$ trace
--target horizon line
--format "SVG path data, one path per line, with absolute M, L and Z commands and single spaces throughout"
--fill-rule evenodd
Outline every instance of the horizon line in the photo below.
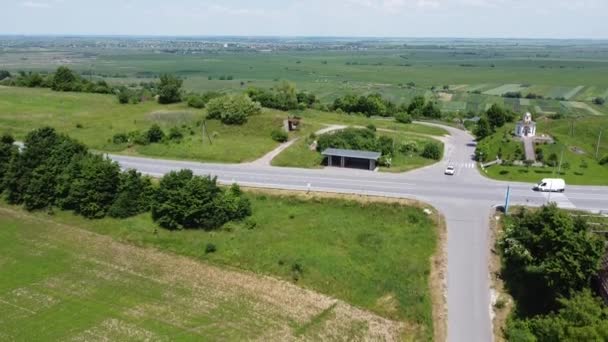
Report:
M 92 34 L 86 33 L 82 34 L 76 33 L 47 33 L 43 34 L 35 33 L 0 33 L 0 37 L 35 37 L 64 38 L 75 37 L 79 38 L 83 37 L 112 38 L 116 37 L 123 38 L 246 38 L 250 39 L 255 38 L 292 38 L 312 38 L 335 39 L 401 39 L 405 40 L 409 39 L 414 40 L 430 39 L 435 40 L 443 39 L 476 40 L 534 40 L 557 41 L 608 41 L 608 37 L 602 38 L 580 37 L 558 38 L 536 37 L 505 37 L 495 36 L 491 37 L 437 36 L 393 36 L 389 35 L 385 36 L 341 35 L 253 35 L 231 34 L 177 34 L 173 35 L 167 34 Z

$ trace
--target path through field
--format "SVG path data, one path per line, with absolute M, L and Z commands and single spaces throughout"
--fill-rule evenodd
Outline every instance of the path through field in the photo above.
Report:
M 218 268 L 186 258 L 120 243 L 106 237 L 71 226 L 57 224 L 41 215 L 28 215 L 17 209 L 0 207 L 0 280 L 0 340 L 24 341 L 47 340 L 202 340 L 400 340 L 408 328 L 404 323 L 388 320 L 340 301 L 273 278 Z

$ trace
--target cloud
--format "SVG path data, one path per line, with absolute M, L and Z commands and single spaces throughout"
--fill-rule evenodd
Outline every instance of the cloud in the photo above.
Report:
M 29 8 L 38 8 L 36 9 L 50 8 L 51 6 L 49 3 L 43 2 L 26 1 L 21 3 L 21 6 Z

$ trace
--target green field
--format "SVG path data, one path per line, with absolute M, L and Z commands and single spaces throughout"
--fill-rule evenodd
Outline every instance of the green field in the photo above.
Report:
M 556 139 L 556 144 L 538 145 L 543 151 L 545 159 L 554 153 L 561 159 L 563 153 L 562 171 L 558 174 L 559 167 L 541 167 L 493 166 L 487 169 L 488 176 L 496 179 L 516 181 L 537 182 L 543 178 L 559 177 L 565 179 L 568 184 L 593 185 L 608 185 L 608 165 L 601 166 L 595 157 L 599 133 L 602 129 L 605 137 L 608 132 L 608 117 L 586 117 L 573 120 L 554 120 L 543 118 L 537 121 L 537 135 L 547 134 Z M 491 159 L 495 157 L 501 148 L 504 160 L 513 160 L 515 151 L 519 147 L 523 152 L 523 144 L 511 136 L 515 125 L 509 124 L 493 135 L 483 140 L 479 145 L 488 150 Z M 608 139 L 602 139 L 598 155 L 600 159 L 608 155 Z
M 69 60 L 70 67 L 81 72 L 93 73 L 92 79 L 106 78 L 111 83 L 129 84 L 154 80 L 160 73 L 173 73 L 185 79 L 185 88 L 196 91 L 217 90 L 230 92 L 241 91 L 249 86 L 268 88 L 277 85 L 282 80 L 294 81 L 300 89 L 315 93 L 323 102 L 328 103 L 337 97 L 351 93 L 361 94 L 377 92 L 398 103 L 408 102 L 418 94 L 438 101 L 437 91 L 447 87 L 453 94 L 479 92 L 476 97 L 454 105 L 449 101 L 440 103 L 444 111 L 478 111 L 501 99 L 501 95 L 509 91 L 521 91 L 524 96 L 530 93 L 544 96 L 551 105 L 540 106 L 540 100 L 534 100 L 522 110 L 534 110 L 535 106 L 556 108 L 563 114 L 590 115 L 588 110 L 571 110 L 560 108 L 558 98 L 589 103 L 596 97 L 608 98 L 608 84 L 603 76 L 608 73 L 608 48 L 605 42 L 576 41 L 508 40 L 448 40 L 444 39 L 379 41 L 369 40 L 358 42 L 359 50 L 346 50 L 292 48 L 289 41 L 278 39 L 275 43 L 281 48 L 264 52 L 249 47 L 250 42 L 246 40 L 238 43 L 243 49 L 233 51 L 221 49 L 190 54 L 186 51 L 162 52 L 141 47 L 99 49 L 86 46 L 48 48 L 40 51 L 17 47 L 0 50 L 0 67 L 15 72 L 19 70 L 52 71 L 57 68 L 57 60 Z M 337 41 L 335 45 L 348 47 L 349 42 Z M 314 45 L 314 40 L 304 39 L 303 45 Z M 218 80 L 222 76 L 232 76 L 233 80 Z M 599 112 L 608 113 L 603 106 Z
M 230 269 L 240 269 L 274 276 L 343 300 L 387 318 L 405 322 L 408 334 L 416 340 L 427 340 L 432 337 L 433 325 L 429 284 L 430 258 L 437 248 L 437 227 L 420 209 L 397 204 L 361 203 L 345 200 L 316 198 L 308 199 L 250 193 L 254 215 L 245 223 L 230 223 L 217 232 L 191 231 L 168 231 L 157 229 L 148 215 L 122 220 L 107 219 L 90 221 L 59 211 L 53 217 L 42 214 L 28 214 L 12 207 L 0 207 L 0 242 L 3 252 L 0 258 L 1 337 L 12 340 L 89 338 L 97 333 L 116 339 L 133 338 L 129 333 L 156 336 L 181 336 L 185 339 L 194 339 L 201 334 L 226 339 L 248 339 L 285 326 L 290 334 L 303 327 L 293 318 L 276 307 L 266 313 L 249 293 L 241 297 L 227 289 L 214 290 L 219 281 L 209 281 L 210 290 L 200 292 L 194 280 L 205 283 L 205 270 L 200 276 L 185 269 L 176 261 L 160 262 L 165 258 L 148 249 L 141 250 L 133 256 L 103 239 L 83 238 L 80 229 L 102 234 L 135 246 L 152 247 Z M 372 327 L 359 322 L 359 329 L 347 326 L 354 338 Z M 211 242 L 218 248 L 215 253 L 205 254 L 205 246 Z M 226 329 L 233 322 L 239 329 Z M 55 222 L 79 229 L 68 229 Z

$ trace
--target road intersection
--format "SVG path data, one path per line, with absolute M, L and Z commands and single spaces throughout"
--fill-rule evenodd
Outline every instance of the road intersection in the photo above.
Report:
M 217 176 L 220 183 L 236 183 L 247 186 L 295 190 L 305 190 L 418 199 L 432 205 L 445 216 L 448 230 L 447 253 L 448 258 L 447 275 L 448 341 L 483 342 L 492 341 L 490 286 L 488 269 L 489 249 L 489 220 L 495 206 L 504 204 L 507 187 L 511 186 L 511 203 L 517 205 L 539 206 L 550 201 L 556 202 L 560 207 L 593 211 L 608 210 L 608 187 L 587 187 L 569 186 L 564 194 L 547 194 L 532 191 L 532 184 L 499 182 L 483 177 L 474 165 L 473 159 L 475 144 L 472 135 L 459 129 L 441 126 L 451 134 L 444 138 L 445 148 L 444 160 L 434 165 L 402 174 L 373 173 L 368 171 L 337 169 L 312 170 L 272 167 L 255 163 L 232 165 L 163 160 L 115 155 L 108 156 L 126 169 L 132 168 L 151 176 L 161 176 L 170 171 L 186 168 L 192 170 L 195 174 Z M 446 176 L 442 173 L 449 164 L 456 167 L 456 176 Z

